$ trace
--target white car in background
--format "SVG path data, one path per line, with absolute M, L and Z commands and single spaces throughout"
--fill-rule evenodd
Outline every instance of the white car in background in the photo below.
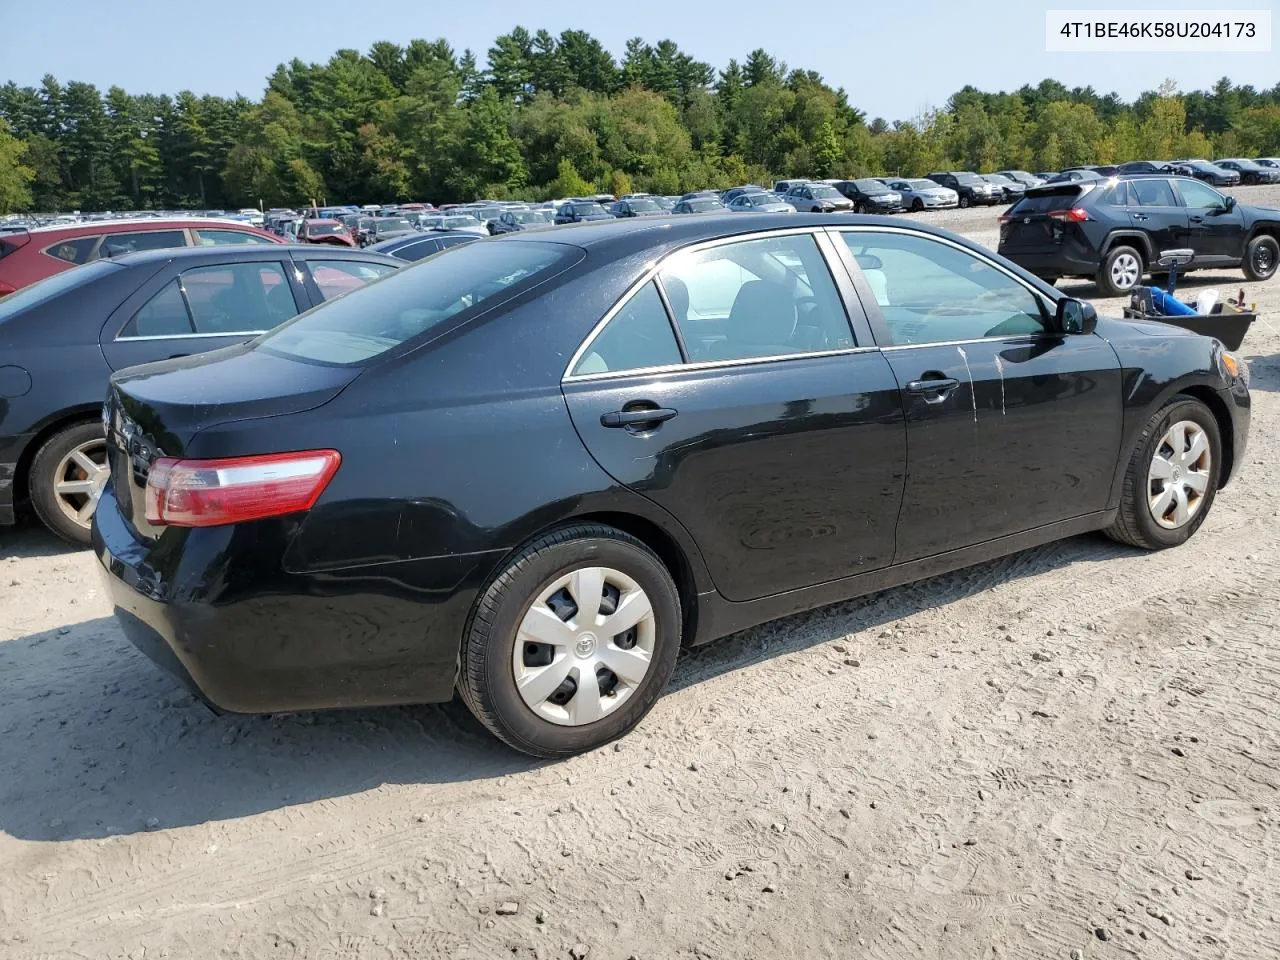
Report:
M 881 178 L 881 182 L 890 189 L 899 193 L 902 199 L 902 209 L 917 212 L 927 209 L 946 209 L 959 207 L 959 196 L 957 192 L 925 178 Z

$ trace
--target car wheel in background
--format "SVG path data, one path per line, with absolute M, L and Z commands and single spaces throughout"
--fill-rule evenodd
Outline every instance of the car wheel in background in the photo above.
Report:
M 1097 285 L 1106 297 L 1126 296 L 1142 279 L 1144 268 L 1141 254 L 1134 248 L 1122 244 L 1112 248 L 1104 259 L 1096 279 Z
M 1280 259 L 1280 244 L 1275 237 L 1268 235 L 1261 235 L 1254 238 L 1247 244 L 1242 269 L 1246 278 L 1252 281 L 1261 281 L 1269 279 L 1275 275 Z
M 564 757 L 598 747 L 631 731 L 653 706 L 671 676 L 680 647 L 682 622 L 679 596 L 671 576 L 656 555 L 637 539 L 610 527 L 586 523 L 554 531 L 522 548 L 482 593 L 463 641 L 458 688 L 469 709 L 492 733 L 517 750 L 544 758 Z
M 967 196 L 962 194 L 959 199 L 959 206 L 962 208 L 967 208 L 971 205 L 970 198 Z
M 106 445 L 101 425 L 95 421 L 71 425 L 55 434 L 43 444 L 33 459 L 29 476 L 29 487 L 32 504 L 41 521 L 52 531 L 72 544 L 83 546 L 89 543 L 92 516 L 109 476 L 106 454 Z
M 1215 497 L 1222 469 L 1221 435 L 1217 420 L 1209 409 L 1198 400 L 1181 395 L 1157 412 L 1141 435 L 1129 463 L 1123 483 L 1121 503 L 1115 522 L 1106 532 L 1112 539 L 1144 549 L 1161 549 L 1182 544 L 1192 536 L 1205 519 Z
M 912 212 L 916 212 L 917 213 L 923 211 L 924 205 L 922 201 L 917 197 L 913 202 L 911 208 Z

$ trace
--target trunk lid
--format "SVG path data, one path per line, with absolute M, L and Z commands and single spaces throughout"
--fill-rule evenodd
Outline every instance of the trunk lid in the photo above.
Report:
M 1061 242 L 1068 225 L 1056 216 L 1075 207 L 1083 192 L 1080 182 L 1071 182 L 1029 189 L 1001 218 L 999 249 L 1001 253 L 1043 253 L 1053 251 Z
M 129 368 L 112 376 L 103 410 L 112 487 L 123 518 L 135 533 L 153 540 L 161 531 L 145 521 L 145 488 L 150 466 L 159 457 L 183 457 L 192 438 L 202 429 L 215 424 L 293 414 L 312 409 L 332 400 L 362 371 L 361 367 L 323 365 L 292 359 L 239 345 L 206 354 Z

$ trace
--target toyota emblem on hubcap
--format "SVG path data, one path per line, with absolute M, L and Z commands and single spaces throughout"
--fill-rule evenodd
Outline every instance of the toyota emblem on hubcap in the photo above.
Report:
M 591 657 L 595 652 L 597 644 L 597 639 L 593 634 L 587 633 L 583 633 L 577 640 L 575 644 L 575 652 L 578 657 L 585 659 Z

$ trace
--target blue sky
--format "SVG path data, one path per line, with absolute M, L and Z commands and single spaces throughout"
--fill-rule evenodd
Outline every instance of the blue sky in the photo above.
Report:
M 200 93 L 259 97 L 270 70 L 293 57 L 322 62 L 341 46 L 366 50 L 373 41 L 446 38 L 458 51 L 470 46 L 481 59 L 495 36 L 515 27 L 588 30 L 618 57 L 628 37 L 640 35 L 650 42 L 669 37 L 696 57 L 718 67 L 760 45 L 789 65 L 818 70 L 871 117 L 907 119 L 968 83 L 987 90 L 1010 89 L 1051 76 L 1070 86 L 1091 84 L 1101 93 L 1117 90 L 1126 100 L 1172 76 L 1184 90 L 1208 87 L 1221 75 L 1265 89 L 1280 81 L 1280 47 L 1267 54 L 1185 56 L 1176 61 L 1163 54 L 1045 53 L 1044 10 L 1050 8 L 1255 8 L 1276 10 L 1280 0 L 1181 0 L 1072 3 L 1068 0 L 923 0 L 865 3 L 854 0 L 811 0 L 798 4 L 766 0 L 645 0 L 635 3 L 580 0 L 374 0 L 307 0 L 301 4 L 248 0 L 62 0 L 56 4 L 0 1 L 0 80 L 36 85 L 44 74 L 96 83 L 102 90 L 115 83 L 132 92 L 174 93 L 185 88 Z

